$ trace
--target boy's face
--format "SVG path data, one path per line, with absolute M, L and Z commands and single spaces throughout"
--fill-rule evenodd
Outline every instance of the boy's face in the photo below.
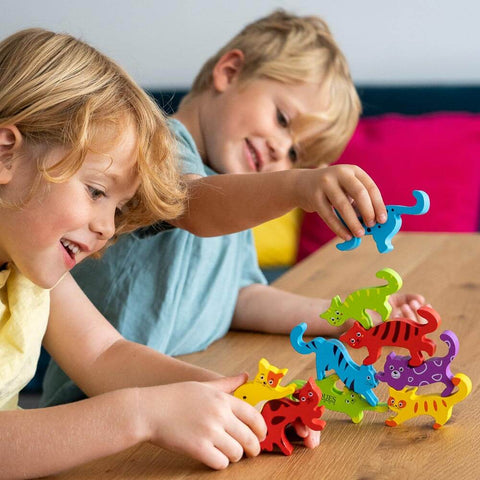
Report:
M 103 248 L 115 231 L 115 212 L 133 196 L 140 183 L 135 169 L 136 155 L 136 136 L 133 127 L 129 127 L 117 141 L 109 143 L 102 153 L 89 152 L 79 170 L 66 181 L 59 183 L 42 182 L 25 206 L 21 208 L 0 208 L 0 263 L 10 261 L 33 282 L 44 288 L 52 288 L 63 275 L 86 257 Z M 3 199 L 7 201 L 21 201 L 27 195 L 34 180 L 38 175 L 35 160 L 26 156 L 15 166 L 12 178 L 4 186 Z M 66 152 L 60 148 L 54 148 L 49 153 L 48 162 L 51 166 L 62 159 Z
M 292 168 L 299 159 L 298 147 L 293 143 L 290 124 L 299 115 L 316 113 L 324 109 L 324 97 L 321 93 L 319 85 L 306 83 L 290 85 L 267 79 L 256 79 L 242 85 L 235 79 L 222 91 L 213 93 L 205 103 L 200 115 L 202 138 L 195 139 L 205 163 L 219 173 L 245 173 L 278 171 Z

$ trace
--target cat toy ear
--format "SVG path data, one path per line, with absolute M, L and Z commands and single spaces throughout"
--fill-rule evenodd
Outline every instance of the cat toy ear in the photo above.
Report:
M 262 358 L 259 362 L 259 367 L 262 367 L 266 369 L 269 369 L 270 365 L 270 363 L 264 358 Z
M 336 295 L 338 296 L 333 297 L 331 302 L 331 306 L 334 307 L 335 307 L 341 304 L 341 300 L 340 296 Z

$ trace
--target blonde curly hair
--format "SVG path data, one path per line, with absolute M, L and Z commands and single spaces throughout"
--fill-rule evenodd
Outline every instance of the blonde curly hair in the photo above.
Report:
M 194 81 L 190 93 L 184 98 L 183 103 L 212 87 L 212 73 L 216 64 L 223 55 L 232 50 L 238 49 L 244 53 L 244 61 L 239 80 L 246 83 L 259 78 L 264 78 L 288 84 L 311 82 L 321 85 L 327 100 L 326 109 L 314 115 L 305 116 L 295 119 L 291 127 L 295 143 L 300 144 L 300 158 L 297 167 L 314 167 L 328 164 L 337 159 L 350 139 L 357 124 L 361 111 L 361 104 L 352 80 L 346 59 L 336 43 L 325 21 L 316 16 L 297 16 L 277 9 L 271 14 L 248 25 L 204 64 Z
M 141 183 L 134 197 L 116 217 L 116 235 L 149 225 L 159 220 L 171 220 L 183 212 L 186 191 L 177 169 L 175 142 L 167 126 L 165 117 L 156 104 L 121 67 L 89 45 L 67 34 L 56 33 L 40 29 L 27 29 L 14 34 L 0 42 L 0 126 L 15 125 L 23 136 L 25 148 L 35 152 L 39 177 L 51 182 L 63 182 L 72 176 L 82 165 L 89 150 L 105 131 L 112 137 L 119 136 L 128 123 L 134 126 L 137 141 L 136 167 Z M 53 166 L 46 167 L 46 154 L 50 148 L 67 147 L 68 154 Z

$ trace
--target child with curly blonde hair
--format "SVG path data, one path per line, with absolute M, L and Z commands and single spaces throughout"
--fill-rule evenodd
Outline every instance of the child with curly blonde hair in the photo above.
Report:
M 186 193 L 177 171 L 173 137 L 160 110 L 120 67 L 90 46 L 70 36 L 33 28 L 16 33 L 0 43 L 0 427 L 0 478 L 41 477 L 102 456 L 108 455 L 145 441 L 189 454 L 215 468 L 222 468 L 243 454 L 256 455 L 266 427 L 258 411 L 227 394 L 244 382 L 246 375 L 226 378 L 173 359 L 142 345 L 126 341 L 91 304 L 68 272 L 80 261 L 104 249 L 118 234 L 135 230 L 160 219 L 171 220 L 182 212 Z M 17 410 L 18 393 L 34 374 L 42 342 L 51 355 L 91 398 L 74 404 L 35 410 Z M 200 419 L 194 413 L 197 404 L 205 405 Z M 172 420 L 177 427 L 169 433 Z

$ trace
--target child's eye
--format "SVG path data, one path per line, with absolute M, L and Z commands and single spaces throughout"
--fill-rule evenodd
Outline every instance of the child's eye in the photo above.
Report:
M 278 109 L 277 110 L 277 120 L 280 126 L 285 127 L 289 126 L 288 125 L 288 121 L 287 117 L 283 114 L 283 112 Z
M 87 189 L 91 198 L 94 200 L 96 200 L 102 197 L 105 197 L 106 195 L 107 194 L 103 191 L 95 187 L 87 185 Z
M 298 157 L 298 155 L 296 149 L 293 147 L 292 146 L 289 150 L 288 155 L 291 162 L 294 163 L 297 161 Z

